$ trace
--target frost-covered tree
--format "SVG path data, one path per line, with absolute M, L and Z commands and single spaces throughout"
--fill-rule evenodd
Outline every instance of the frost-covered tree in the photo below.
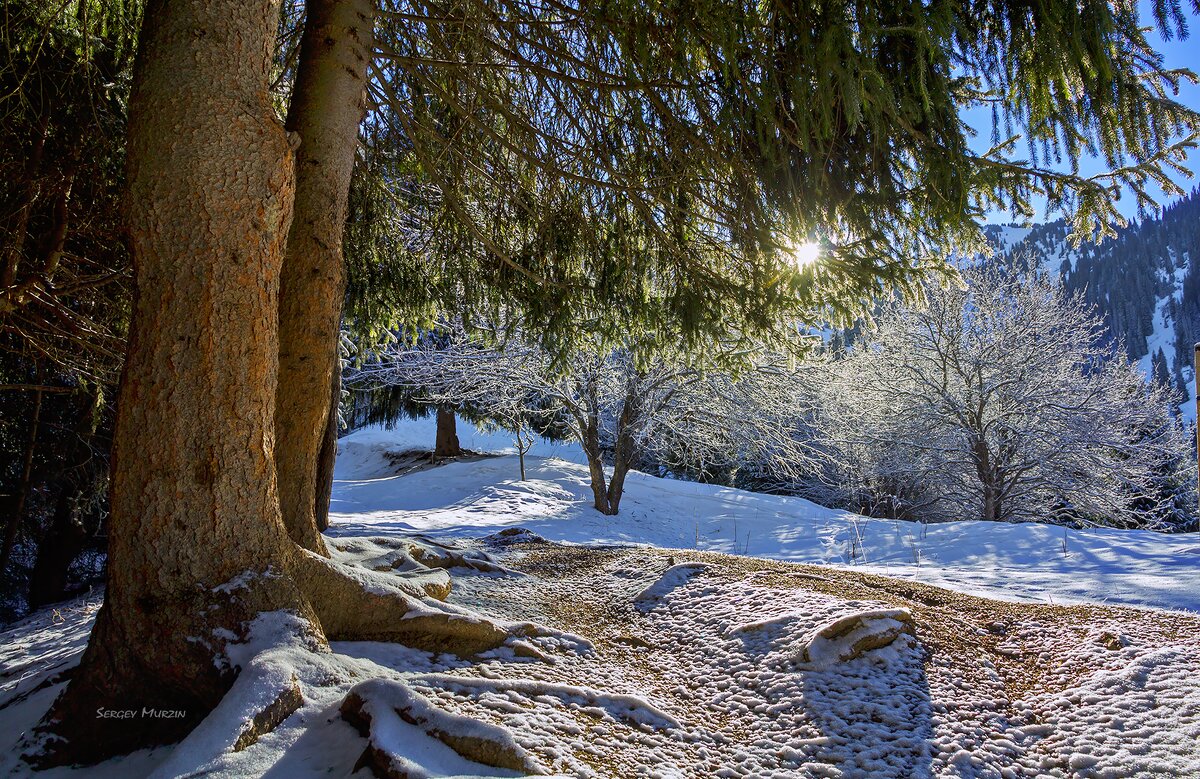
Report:
M 1074 523 L 1161 527 L 1171 523 L 1185 478 L 1179 470 L 1186 457 L 1182 433 L 1170 413 L 1169 390 L 1145 379 L 1120 351 L 1107 348 L 1099 318 L 1078 298 L 1066 297 L 1056 281 L 990 269 L 971 269 L 965 287 L 930 290 L 927 307 L 893 304 L 877 316 L 875 325 L 844 359 L 830 363 L 830 380 L 824 395 L 822 423 L 842 459 L 842 477 L 863 507 L 888 514 L 945 520 L 973 518 L 1000 521 L 1043 519 Z
M 805 463 L 801 437 L 794 426 L 785 360 L 765 354 L 725 354 L 741 364 L 736 374 L 717 368 L 712 354 L 704 361 L 647 357 L 647 344 L 629 344 L 625 348 L 580 350 L 564 358 L 519 335 L 496 344 L 469 335 L 457 326 L 449 337 L 394 344 L 371 363 L 348 373 L 346 383 L 351 388 L 373 390 L 383 387 L 402 387 L 429 404 L 463 406 L 521 437 L 533 429 L 575 439 L 587 458 L 595 508 L 605 514 L 617 515 L 628 470 L 644 462 L 701 475 L 734 470 L 747 464 L 758 473 L 782 474 Z

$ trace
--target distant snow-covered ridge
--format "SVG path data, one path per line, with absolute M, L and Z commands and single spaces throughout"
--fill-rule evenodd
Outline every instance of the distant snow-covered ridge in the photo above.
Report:
M 1027 225 L 988 225 L 984 230 L 996 253 L 994 261 L 1009 263 L 1061 277 L 1068 292 L 1081 294 L 1101 312 L 1114 339 L 1123 341 L 1128 355 L 1148 377 L 1156 376 L 1155 359 L 1163 362 L 1167 378 L 1185 400 L 1180 406 L 1181 418 L 1195 423 L 1196 378 L 1193 363 L 1193 343 L 1200 340 L 1200 271 L 1194 258 L 1200 257 L 1200 196 L 1195 192 L 1166 208 L 1160 216 L 1124 227 L 1115 239 L 1072 247 L 1067 238 L 1069 230 L 1064 221 Z

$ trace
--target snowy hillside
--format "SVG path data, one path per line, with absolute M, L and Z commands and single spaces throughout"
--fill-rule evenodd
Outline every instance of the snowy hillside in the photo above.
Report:
M 579 452 L 566 444 L 538 443 L 529 462 L 529 480 L 521 483 L 515 454 L 460 463 L 398 476 L 386 453 L 432 447 L 433 419 L 403 422 L 392 432 L 373 427 L 341 438 L 331 511 L 332 535 L 425 533 L 436 536 L 483 536 L 511 527 L 524 527 L 550 540 L 578 543 L 637 544 L 744 554 L 778 560 L 835 565 L 921 581 L 989 597 L 1047 603 L 1092 602 L 1200 611 L 1200 539 L 1194 534 L 1171 535 L 1110 529 L 1076 530 L 1036 523 L 1004 524 L 967 521 L 936 525 L 867 518 L 802 500 L 630 473 L 620 515 L 609 517 L 591 509 L 587 470 Z M 482 435 L 460 424 L 462 446 L 477 451 L 512 451 L 506 435 Z
M 1100 311 L 1112 336 L 1124 342 L 1127 354 L 1147 376 L 1154 376 L 1173 385 L 1186 400 L 1179 408 L 1182 418 L 1195 422 L 1196 381 L 1192 346 L 1200 337 L 1200 269 L 1193 258 L 1200 254 L 1200 195 L 1195 193 L 1169 206 L 1159 217 L 1133 224 L 1119 231 L 1118 237 L 1101 243 L 1070 246 L 1067 225 L 1062 221 L 1027 226 L 989 225 L 985 231 L 997 254 L 996 261 L 1010 263 L 1062 277 L 1068 292 L 1080 294 Z

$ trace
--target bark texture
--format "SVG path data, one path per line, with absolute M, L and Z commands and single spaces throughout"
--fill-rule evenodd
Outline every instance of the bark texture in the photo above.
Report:
M 267 91 L 278 11 L 272 0 L 153 0 L 146 10 L 129 110 L 127 218 L 137 291 L 114 434 L 107 594 L 80 665 L 69 685 L 25 744 L 25 759 L 40 766 L 90 762 L 182 737 L 219 703 L 239 674 L 228 649 L 247 639 L 259 614 L 285 609 L 298 617 L 293 636 L 272 636 L 273 642 L 322 648 L 329 639 L 401 639 L 426 649 L 467 654 L 496 647 L 510 632 L 485 618 L 428 600 L 428 593 L 403 586 L 393 578 L 330 561 L 315 530 L 294 542 L 281 514 L 276 477 L 275 415 L 279 369 L 280 281 L 295 186 L 294 146 L 274 116 Z M 307 431 L 313 433 L 302 517 L 313 524 L 316 456 L 328 417 L 330 374 L 315 384 L 290 386 L 320 400 Z M 244 745 L 275 725 L 299 699 L 284 689 L 235 741 Z M 329 365 L 335 355 L 332 342 L 301 341 Z M 313 4 L 335 15 L 359 0 L 346 0 L 334 9 Z M 326 30 L 332 39 L 349 34 L 342 26 Z M 294 367 L 312 368 L 293 351 Z M 327 299 L 310 301 L 328 315 Z M 135 712 L 129 717 L 105 716 L 106 711 Z M 336 334 L 336 317 L 321 319 Z
M 286 608 L 311 618 L 307 600 L 279 567 L 291 550 L 279 513 L 273 457 L 279 275 L 293 196 L 293 155 L 287 136 L 274 117 L 267 90 L 277 16 L 271 0 L 156 0 L 147 7 L 129 113 L 127 179 L 127 219 L 137 290 L 114 436 L 107 595 L 79 669 L 39 729 L 44 737 L 31 756 L 40 763 L 88 762 L 183 735 L 218 702 L 232 682 L 234 669 L 214 662 L 258 611 Z M 146 716 L 133 722 L 99 715 L 108 710 L 182 710 L 183 717 Z
M 462 452 L 456 429 L 456 417 L 453 410 L 439 407 L 436 412 L 436 435 L 434 457 L 458 457 Z
M 297 156 L 295 209 L 284 260 L 279 306 L 279 376 L 276 423 L 276 460 L 283 517 L 291 538 L 306 549 L 327 554 L 315 517 L 318 493 L 320 452 L 333 408 L 327 389 L 338 366 L 337 342 L 345 284 L 342 251 L 342 239 L 358 132 L 364 110 L 363 94 L 366 65 L 373 45 L 374 4 L 369 0 L 314 0 L 308 3 L 295 91 L 288 111 L 287 128 L 301 137 Z

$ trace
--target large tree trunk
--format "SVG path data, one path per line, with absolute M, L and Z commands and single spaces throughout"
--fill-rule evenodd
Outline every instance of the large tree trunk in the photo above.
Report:
M 434 457 L 458 457 L 462 452 L 456 430 L 456 416 L 452 409 L 438 407 L 436 413 L 436 433 Z
M 218 702 L 233 681 L 234 669 L 219 662 L 229 642 L 245 635 L 246 624 L 261 610 L 289 609 L 311 618 L 312 612 L 291 576 L 281 575 L 291 547 L 279 513 L 273 455 L 279 275 L 293 194 L 292 149 L 273 113 L 267 89 L 277 18 L 271 0 L 156 0 L 146 10 L 129 112 L 127 159 L 127 217 L 137 292 L 114 432 L 107 593 L 80 668 L 41 726 L 53 734 L 41 744 L 40 762 L 90 761 L 183 735 Z M 184 717 L 143 717 L 135 723 L 99 716 L 104 710 L 182 709 Z
M 279 306 L 279 376 L 275 430 L 275 452 L 282 514 L 291 538 L 306 549 L 326 554 L 314 514 L 318 499 L 320 454 L 332 407 L 327 389 L 338 366 L 337 342 L 344 291 L 342 240 L 358 133 L 364 110 L 364 77 L 373 44 L 374 3 L 370 0 L 309 0 L 296 84 L 287 119 L 287 129 L 301 136 L 297 159 L 295 209 L 283 266 Z
M 245 641 L 260 613 L 286 611 L 295 616 L 291 637 L 271 634 L 273 641 L 321 649 L 327 637 L 343 640 L 401 640 L 424 650 L 474 653 L 498 646 L 509 634 L 488 619 L 464 619 L 461 612 L 425 604 L 413 615 L 413 594 L 384 576 L 363 587 L 364 576 L 293 543 L 281 517 L 276 482 L 273 438 L 279 346 L 279 277 L 291 211 L 294 177 L 292 149 L 270 106 L 268 87 L 278 9 L 271 0 L 155 0 L 146 10 L 130 106 L 127 153 L 128 223 L 137 290 L 114 436 L 107 592 L 87 648 L 71 682 L 24 746 L 26 760 L 42 766 L 91 761 L 183 736 L 219 702 L 239 673 L 229 648 Z M 139 712 L 136 722 L 103 715 L 113 709 Z M 270 704 L 261 714 L 276 722 L 288 713 Z M 275 699 L 297 707 L 302 698 L 293 694 Z M 153 716 L 164 709 L 183 716 Z

